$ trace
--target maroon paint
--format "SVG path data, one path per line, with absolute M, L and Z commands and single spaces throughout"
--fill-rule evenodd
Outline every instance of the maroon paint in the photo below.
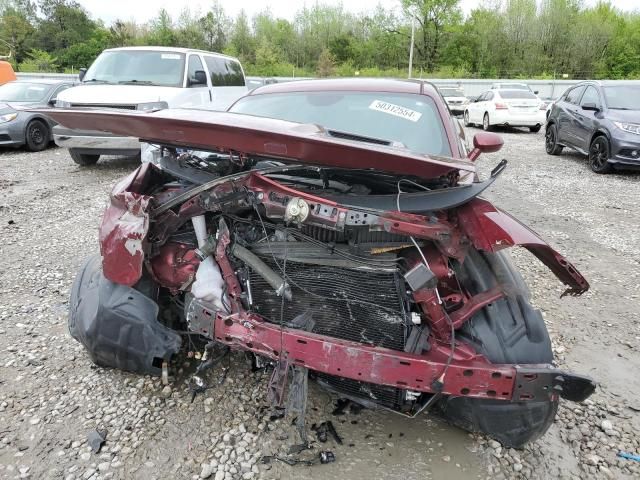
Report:
M 432 383 L 442 375 L 449 353 L 449 348 L 434 343 L 432 350 L 419 355 L 329 337 L 267 323 L 255 315 L 241 313 L 226 316 L 218 315 L 214 321 L 215 340 L 237 349 L 249 350 L 275 360 L 285 358 L 291 363 L 317 371 L 361 381 L 423 392 L 434 392 Z M 512 365 L 491 364 L 483 356 L 469 352 L 464 345 L 458 345 L 453 359 L 443 379 L 443 393 L 449 395 L 489 398 L 507 401 L 534 400 L 529 396 L 522 398 L 514 398 L 514 383 L 516 368 Z
M 470 161 L 474 161 L 479 157 L 481 153 L 493 153 L 498 151 L 503 147 L 503 138 L 496 134 L 488 132 L 481 132 L 474 135 L 473 141 L 474 147 L 467 156 Z
M 156 280 L 159 284 L 172 290 L 175 294 L 180 289 L 185 289 L 195 278 L 196 272 L 200 264 L 200 262 L 195 253 L 194 246 L 181 243 L 168 243 L 161 248 L 159 253 L 150 260 L 151 269 Z
M 250 156 L 270 157 L 294 163 L 361 169 L 373 169 L 403 175 L 411 175 L 423 178 L 435 178 L 462 171 L 475 172 L 474 164 L 464 159 L 422 154 L 404 149 L 352 141 L 331 137 L 322 127 L 242 114 L 198 110 L 172 109 L 149 113 L 138 111 L 116 111 L 81 109 L 66 109 L 51 108 L 43 112 L 67 128 L 104 131 L 119 135 L 136 137 L 154 144 L 176 145 L 198 149 L 234 152 L 240 159 Z
M 522 246 L 531 252 L 555 274 L 557 278 L 570 287 L 565 293 L 578 294 L 586 292 L 589 288 L 588 282 L 569 261 L 551 247 L 534 232 L 509 214 L 497 208 L 484 199 L 476 198 L 456 210 L 461 229 L 477 249 L 486 251 L 495 252 L 516 245 Z
M 131 174 L 117 183 L 113 189 L 110 198 L 110 203 L 103 216 L 99 231 L 99 239 L 103 263 L 103 272 L 106 278 L 116 283 L 132 286 L 141 278 L 145 245 L 149 224 L 148 207 L 151 197 L 138 193 L 150 170 L 149 164 L 143 164 Z

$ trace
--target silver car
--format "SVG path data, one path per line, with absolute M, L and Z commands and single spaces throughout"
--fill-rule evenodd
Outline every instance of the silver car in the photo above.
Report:
M 48 147 L 52 139 L 52 129 L 54 122 L 40 114 L 17 110 L 16 106 L 22 108 L 26 106 L 33 107 L 50 106 L 54 105 L 58 93 L 74 85 L 72 81 L 38 79 L 36 80 L 17 80 L 0 86 L 0 146 L 10 146 L 17 147 L 25 145 L 31 151 L 41 151 Z

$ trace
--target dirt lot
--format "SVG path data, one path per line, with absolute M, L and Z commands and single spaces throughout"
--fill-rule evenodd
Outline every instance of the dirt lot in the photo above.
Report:
M 287 420 L 271 420 L 264 396 L 266 377 L 250 372 L 241 353 L 234 356 L 225 382 L 192 401 L 180 379 L 164 389 L 158 380 L 93 367 L 81 347 L 68 336 L 66 325 L 67 298 L 73 278 L 83 259 L 97 250 L 97 226 L 112 183 L 137 165 L 131 159 L 111 158 L 88 170 L 75 167 L 64 150 L 54 149 L 35 154 L 8 150 L 0 156 L 0 478 L 138 478 L 287 479 L 303 475 L 311 479 L 338 477 L 351 479 L 478 478 L 639 478 L 640 463 L 615 457 L 618 450 L 640 453 L 640 271 L 640 174 L 597 175 L 590 173 L 582 156 L 570 154 L 551 158 L 544 153 L 543 135 L 512 130 L 504 133 L 505 149 L 480 160 L 485 173 L 504 156 L 511 164 L 487 196 L 528 224 L 568 257 L 591 282 L 592 289 L 580 298 L 558 298 L 563 288 L 545 268 L 525 252 L 512 252 L 548 322 L 559 364 L 594 377 L 601 383 L 598 392 L 585 405 L 563 403 L 555 424 L 544 438 L 522 451 L 503 449 L 498 443 L 457 430 L 427 415 L 411 421 L 384 411 L 350 412 L 340 416 L 332 415 L 334 399 L 316 387 L 311 390 L 308 424 L 331 419 L 344 440 L 343 446 L 330 441 L 322 446 L 336 453 L 336 464 L 317 466 L 260 465 L 261 455 L 282 451 L 297 441 Z M 99 454 L 92 453 L 86 442 L 88 432 L 97 427 L 107 428 L 107 440 Z M 212 372 L 214 382 L 222 371 Z

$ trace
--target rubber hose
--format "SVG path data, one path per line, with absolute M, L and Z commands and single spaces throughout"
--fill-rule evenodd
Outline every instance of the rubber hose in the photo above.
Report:
M 288 301 L 292 301 L 292 293 L 290 287 L 276 272 L 263 262 L 260 258 L 244 247 L 235 243 L 231 250 L 231 252 L 234 256 L 248 265 L 267 282 L 270 284 L 279 295 L 283 295 Z

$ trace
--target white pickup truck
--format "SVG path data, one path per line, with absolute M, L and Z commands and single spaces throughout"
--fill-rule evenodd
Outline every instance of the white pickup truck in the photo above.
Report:
M 80 73 L 81 84 L 60 93 L 57 98 L 56 107 L 68 108 L 85 107 L 152 110 L 181 107 L 214 110 L 225 110 L 238 98 L 247 92 L 243 68 L 237 59 L 220 54 L 205 51 L 168 47 L 125 47 L 105 50 L 98 56 L 89 69 Z M 86 166 L 95 164 L 101 155 L 140 155 L 140 144 L 137 138 L 114 136 L 103 132 L 71 130 L 58 126 L 53 131 L 55 143 L 68 149 L 73 160 L 79 165 Z

